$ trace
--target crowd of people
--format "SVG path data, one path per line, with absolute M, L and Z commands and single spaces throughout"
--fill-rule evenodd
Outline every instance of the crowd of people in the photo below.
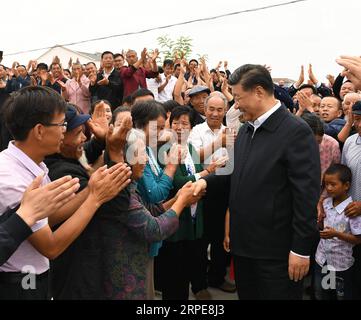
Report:
M 123 54 L 103 51 L 99 68 L 93 63 L 70 62 L 67 70 L 57 56 L 50 65 L 32 60 L 26 66 L 14 61 L 12 66 L 0 66 L 0 299 L 77 299 L 153 300 L 157 290 L 164 300 L 188 300 L 190 291 L 197 300 L 212 300 L 208 286 L 229 293 L 237 292 L 239 299 L 302 299 L 305 289 L 303 279 L 309 275 L 312 286 L 305 291 L 315 300 L 361 299 L 361 162 L 361 57 L 342 56 L 335 61 L 344 68 L 336 77 L 329 75 L 327 84 L 320 81 L 309 64 L 307 83 L 303 65 L 297 81 L 290 86 L 272 81 L 269 66 L 246 64 L 231 72 L 225 60 L 211 70 L 204 59 L 166 59 L 159 65 L 159 51 L 143 49 L 139 57 L 134 49 Z M 234 283 L 226 277 L 230 264 L 234 270 Z

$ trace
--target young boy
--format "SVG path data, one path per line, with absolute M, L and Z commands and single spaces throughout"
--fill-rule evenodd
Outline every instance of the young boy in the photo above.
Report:
M 323 205 L 326 216 L 324 220 L 324 228 L 320 232 L 321 239 L 318 246 L 315 259 L 316 260 L 315 277 L 315 292 L 316 298 L 324 300 L 347 299 L 352 299 L 352 294 L 351 270 L 354 262 L 352 249 L 354 245 L 361 243 L 361 217 L 350 219 L 344 215 L 344 211 L 348 204 L 352 202 L 352 198 L 347 194 L 350 188 L 352 176 L 351 171 L 347 166 L 339 164 L 332 164 L 326 171 L 324 175 L 324 184 L 329 197 L 323 201 Z

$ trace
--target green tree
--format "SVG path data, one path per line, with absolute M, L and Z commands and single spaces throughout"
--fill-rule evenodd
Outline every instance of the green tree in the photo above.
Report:
M 160 52 L 162 55 L 164 60 L 165 59 L 169 58 L 173 59 L 176 54 L 180 59 L 182 56 L 186 59 L 189 59 L 192 52 L 192 41 L 194 40 L 189 37 L 182 36 L 175 40 L 172 40 L 168 35 L 164 35 L 157 38 L 158 43 L 161 48 Z

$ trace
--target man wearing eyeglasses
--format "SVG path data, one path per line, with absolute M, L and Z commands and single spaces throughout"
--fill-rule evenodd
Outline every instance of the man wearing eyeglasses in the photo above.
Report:
M 349 167 L 352 173 L 352 180 L 350 194 L 354 201 L 347 206 L 345 210 L 345 215 L 351 218 L 361 215 L 361 139 L 361 101 L 357 101 L 352 107 L 352 112 L 354 120 L 354 127 L 357 132 L 356 134 L 350 136 L 346 141 L 343 148 L 341 162 Z M 354 248 L 355 265 L 354 263 L 354 290 L 353 294 L 355 299 L 361 299 L 361 246 L 357 244 Z
M 53 213 L 52 217 L 63 217 L 64 223 L 54 233 L 50 228 L 47 218 L 39 220 L 31 227 L 32 235 L 20 245 L 14 253 L 0 268 L 0 299 L 21 300 L 48 299 L 48 281 L 49 259 L 53 259 L 60 255 L 82 232 L 98 208 L 105 202 L 111 199 L 123 189 L 123 184 L 127 179 L 123 165 L 116 165 L 110 169 L 101 168 L 95 172 L 89 182 L 88 187 Z M 36 176 L 44 175 L 42 186 L 50 183 L 48 169 L 43 161 L 45 156 L 59 152 L 63 140 L 66 125 L 65 120 L 65 100 L 57 93 L 48 87 L 24 87 L 16 92 L 8 101 L 6 105 L 6 123 L 14 139 L 9 144 L 8 148 L 0 153 L 0 218 L 6 212 L 16 207 L 20 202 L 24 192 Z

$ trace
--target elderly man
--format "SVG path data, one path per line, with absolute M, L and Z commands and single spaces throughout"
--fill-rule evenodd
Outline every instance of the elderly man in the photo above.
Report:
M 318 147 L 311 130 L 305 122 L 292 114 L 278 101 L 274 98 L 274 89 L 272 79 L 267 69 L 262 66 L 247 64 L 237 69 L 231 76 L 229 80 L 237 106 L 243 113 L 244 119 L 249 122 L 241 127 L 236 140 L 234 154 L 234 170 L 231 176 L 224 176 L 224 186 L 217 181 L 219 190 L 230 184 L 229 208 L 230 212 L 230 248 L 235 264 L 235 277 L 239 299 L 302 299 L 302 279 L 308 273 L 311 253 L 317 233 L 316 221 L 317 213 L 317 204 L 320 192 L 320 161 Z M 197 186 L 195 193 L 213 183 L 215 176 L 196 181 Z
M 204 107 L 204 103 L 206 99 L 209 95 L 210 94 L 210 90 L 208 87 L 204 86 L 194 86 L 190 91 L 188 95 L 190 99 L 189 104 L 192 110 L 192 127 L 193 127 L 204 122 L 206 117 L 205 118 Z
M 158 67 L 156 63 L 156 60 L 158 56 L 158 50 L 155 50 L 151 58 L 150 65 L 151 63 L 151 70 L 147 70 L 145 67 L 147 64 L 147 50 L 144 48 L 141 54 L 141 58 L 139 60 L 136 51 L 130 49 L 126 54 L 126 59 L 128 66 L 121 67 L 120 72 L 122 79 L 124 83 L 124 91 L 123 96 L 126 97 L 133 94 L 137 89 L 142 88 L 147 89 L 146 78 L 154 78 L 158 76 Z
M 352 107 L 352 112 L 354 120 L 354 125 L 357 132 L 346 140 L 342 153 L 341 163 L 346 165 L 351 169 L 352 175 L 352 180 L 350 194 L 354 202 L 348 205 L 345 210 L 346 215 L 350 217 L 361 215 L 361 188 L 360 184 L 361 174 L 361 166 L 360 162 L 361 152 L 361 101 L 357 101 Z M 359 299 L 361 298 L 361 274 L 360 270 L 361 264 L 361 246 L 359 245 L 354 248 L 355 263 L 354 268 L 354 298 Z
M 227 261 L 226 253 L 223 248 L 224 226 L 225 213 L 228 206 L 228 195 L 227 188 L 222 189 L 216 188 L 208 188 L 206 198 L 204 202 L 204 257 L 206 257 L 208 245 L 211 244 L 211 260 L 208 272 L 208 283 L 211 287 L 215 287 L 226 292 L 235 292 L 235 286 L 225 281 Z M 199 154 L 205 168 L 212 162 L 228 156 L 226 148 L 225 128 L 222 122 L 227 109 L 228 102 L 225 96 L 219 92 L 214 92 L 205 99 L 204 110 L 206 121 L 194 127 L 189 138 L 190 143 L 195 147 Z M 204 275 L 206 276 L 207 265 L 205 263 L 204 268 Z M 203 287 L 207 287 L 205 278 Z M 201 92 L 202 95 L 207 95 L 207 92 Z

